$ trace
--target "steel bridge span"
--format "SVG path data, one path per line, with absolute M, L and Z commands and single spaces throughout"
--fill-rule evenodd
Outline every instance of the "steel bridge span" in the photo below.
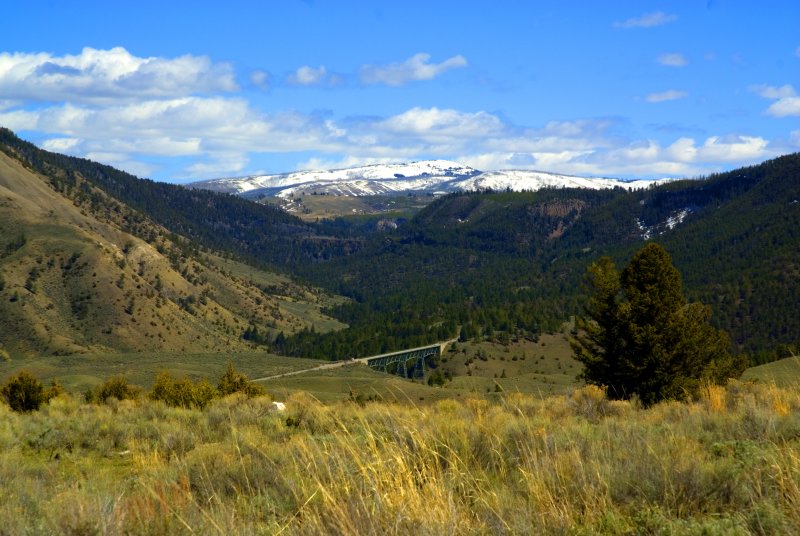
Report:
M 427 346 L 388 353 L 360 359 L 360 361 L 364 361 L 372 369 L 394 374 L 401 374 L 406 378 L 423 376 L 427 371 L 428 366 L 426 363 L 429 358 L 436 358 L 442 354 L 443 347 L 450 343 L 445 342 Z
M 255 378 L 250 381 L 266 381 L 310 372 L 337 368 L 357 363 L 363 363 L 376 370 L 384 372 L 398 373 L 402 372 L 407 377 L 412 377 L 420 371 L 423 375 L 427 370 L 426 359 L 430 357 L 435 357 L 441 355 L 447 346 L 458 340 L 453 338 L 452 340 L 421 347 L 398 351 L 362 358 L 357 358 L 325 363 L 318 366 L 264 377 Z M 408 376 L 410 369 L 412 376 Z

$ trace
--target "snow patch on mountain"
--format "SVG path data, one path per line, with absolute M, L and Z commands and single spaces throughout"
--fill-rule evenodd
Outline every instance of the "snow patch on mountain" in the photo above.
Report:
M 537 171 L 511 170 L 484 172 L 447 160 L 429 160 L 402 164 L 374 165 L 335 170 L 305 171 L 273 175 L 263 175 L 235 178 L 226 178 L 194 183 L 189 186 L 253 197 L 272 196 L 285 198 L 295 195 L 313 194 L 350 196 L 401 195 L 407 193 L 447 193 L 465 191 L 492 190 L 533 191 L 545 188 L 580 188 L 601 189 L 619 187 L 628 189 L 643 188 L 662 181 L 652 181 L 644 180 L 630 181 L 608 178 L 588 178 Z
M 641 236 L 644 240 L 648 240 L 654 236 L 665 234 L 668 230 L 671 230 L 681 224 L 692 211 L 692 209 L 687 207 L 674 212 L 664 221 L 648 227 L 641 219 L 637 220 L 637 224 L 641 232 Z
M 334 170 L 304 171 L 274 175 L 264 175 L 235 178 L 226 178 L 190 184 L 190 186 L 240 194 L 260 193 L 285 197 L 291 194 L 314 193 L 323 193 L 331 195 L 342 195 L 359 196 L 403 193 L 407 191 L 427 191 L 436 187 L 444 181 L 469 177 L 481 173 L 477 170 L 448 160 L 430 160 L 399 164 L 374 165 Z
M 573 188 L 604 189 L 618 187 L 628 189 L 645 188 L 657 182 L 648 180 L 626 181 L 608 178 L 589 178 L 536 171 L 518 170 L 506 170 L 502 171 L 485 172 L 473 177 L 452 183 L 460 189 L 469 191 L 480 190 L 496 190 L 533 191 L 545 188 Z

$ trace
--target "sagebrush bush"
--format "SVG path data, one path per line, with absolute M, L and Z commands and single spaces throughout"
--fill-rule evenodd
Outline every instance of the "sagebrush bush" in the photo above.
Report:
M 161 401 L 171 407 L 195 408 L 202 409 L 206 407 L 216 394 L 214 387 L 205 379 L 201 380 L 196 383 L 187 378 L 176 379 L 168 371 L 163 371 L 157 376 L 149 395 L 149 399 Z
M 247 376 L 235 370 L 232 363 L 229 360 L 226 371 L 220 379 L 217 386 L 217 390 L 220 396 L 226 396 L 235 393 L 241 393 L 249 397 L 262 396 L 266 394 L 266 390 L 261 386 L 251 382 Z
M 138 385 L 130 384 L 126 377 L 120 375 L 112 377 L 94 389 L 88 390 L 85 395 L 86 402 L 104 403 L 112 398 L 119 400 L 135 400 L 139 398 L 142 392 L 142 388 Z
M 14 411 L 21 412 L 29 412 L 38 410 L 41 406 L 47 400 L 44 385 L 36 378 L 28 372 L 23 370 L 9 379 L 0 391 L 5 401 Z

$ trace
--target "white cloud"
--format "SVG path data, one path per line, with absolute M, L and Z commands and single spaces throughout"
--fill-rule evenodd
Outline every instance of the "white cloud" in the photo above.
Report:
M 502 122 L 497 116 L 484 112 L 467 113 L 451 109 L 427 108 L 415 107 L 405 112 L 382 121 L 377 125 L 381 130 L 410 134 L 424 138 L 439 138 L 443 136 L 454 136 L 467 138 L 477 136 L 481 137 L 489 136 L 502 131 L 505 127 Z
M 188 167 L 183 178 L 198 178 L 228 176 L 235 175 L 243 171 L 249 160 L 245 154 L 235 151 L 223 151 L 209 154 L 210 159 L 197 162 Z
M 252 109 L 244 99 L 226 98 L 184 97 L 176 99 L 152 100 L 102 107 L 68 104 L 31 111 L 22 110 L 0 111 L 0 124 L 14 130 L 37 131 L 52 137 L 42 145 L 52 149 L 86 157 L 93 155 L 103 162 L 120 164 L 125 170 L 144 169 L 143 164 L 132 166 L 132 162 L 149 157 L 193 157 L 201 162 L 188 168 L 186 174 L 213 176 L 219 170 L 237 171 L 248 162 L 246 156 L 249 152 L 342 151 L 348 144 L 345 130 L 324 117 L 288 112 L 267 115 Z
M 518 168 L 587 175 L 655 177 L 660 175 L 689 176 L 720 170 L 721 165 L 748 164 L 776 154 L 764 138 L 748 136 L 712 137 L 700 140 L 684 136 L 666 144 L 651 140 L 626 141 L 609 134 L 620 122 L 607 119 L 552 121 L 538 128 L 515 126 L 486 111 L 467 112 L 453 109 L 416 107 L 389 117 L 332 119 L 329 115 L 288 112 L 265 114 L 239 98 L 189 96 L 170 99 L 154 99 L 137 102 L 124 101 L 116 105 L 67 104 L 31 110 L 0 110 L 0 123 L 13 129 L 40 132 L 46 139 L 41 145 L 47 149 L 93 158 L 147 177 L 166 162 L 192 160 L 181 172 L 171 172 L 171 178 L 211 178 L 245 173 L 253 154 L 276 153 L 311 153 L 297 168 L 335 168 L 427 158 L 453 158 L 482 170 Z
M 772 116 L 777 117 L 800 116 L 800 99 L 792 85 L 787 84 L 779 87 L 764 85 L 752 86 L 750 90 L 765 98 L 776 101 L 768 107 L 765 113 Z
M 673 67 L 682 67 L 688 65 L 688 61 L 684 55 L 679 53 L 666 53 L 659 55 L 657 60 L 659 64 L 666 66 Z
M 780 87 L 765 85 L 756 85 L 749 88 L 751 91 L 762 97 L 770 99 L 779 99 L 787 97 L 792 97 L 796 95 L 795 91 L 792 85 L 786 84 Z
M 269 73 L 263 70 L 256 70 L 250 73 L 250 82 L 255 86 L 263 90 L 267 90 L 269 87 Z
M 767 110 L 767 114 L 777 117 L 800 116 L 800 97 L 787 97 L 779 100 L 771 105 Z
M 362 157 L 351 155 L 338 159 L 329 159 L 314 157 L 300 162 L 295 166 L 295 170 L 328 170 L 343 169 L 368 165 L 402 163 L 402 159 L 395 157 L 378 157 L 372 156 Z
M 87 47 L 78 55 L 53 56 L 47 53 L 0 53 L 0 97 L 30 101 L 108 102 L 133 98 L 162 98 L 238 90 L 231 65 L 224 63 L 213 64 L 208 57 L 187 55 L 169 59 L 156 57 L 142 58 L 134 56 L 122 47 L 100 50 Z
M 51 152 L 70 153 L 81 144 L 81 140 L 77 138 L 54 138 L 46 140 L 41 144 L 41 148 Z
M 578 175 L 601 176 L 644 177 L 654 178 L 664 176 L 682 177 L 695 176 L 721 170 L 721 166 L 754 163 L 777 154 L 765 139 L 759 137 L 735 136 L 724 138 L 713 136 L 699 143 L 694 138 L 680 138 L 665 146 L 653 140 L 641 140 L 604 149 L 597 147 L 584 150 L 566 150 L 523 153 L 497 151 L 460 156 L 458 160 L 479 169 L 531 169 Z
M 289 76 L 288 80 L 290 84 L 308 86 L 324 83 L 327 75 L 327 70 L 324 65 L 316 68 L 308 66 L 302 66 Z
M 795 51 L 795 56 L 800 57 L 800 46 L 798 46 Z
M 453 56 L 438 64 L 429 63 L 430 55 L 425 53 L 418 53 L 402 63 L 394 63 L 383 66 L 365 65 L 361 67 L 360 74 L 361 81 L 366 84 L 383 84 L 391 86 L 400 86 L 413 81 L 430 80 L 450 69 L 464 67 L 468 64 L 466 58 L 460 55 Z
M 646 101 L 652 103 L 657 103 L 681 99 L 687 97 L 688 93 L 684 91 L 672 89 L 663 92 L 655 93 L 648 94 L 645 98 Z
M 666 14 L 660 11 L 650 13 L 637 17 L 630 18 L 624 21 L 615 22 L 614 27 L 623 29 L 638 28 L 646 28 L 660 26 L 675 21 L 678 17 L 673 14 Z

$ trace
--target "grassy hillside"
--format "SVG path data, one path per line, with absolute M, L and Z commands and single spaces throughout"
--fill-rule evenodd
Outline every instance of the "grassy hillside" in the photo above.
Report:
M 790 387 L 800 385 L 800 357 L 794 356 L 754 367 L 752 367 L 744 372 L 742 380 L 759 381 L 769 383 L 774 383 L 781 387 Z
M 8 534 L 431 534 L 792 534 L 800 532 L 800 397 L 796 388 L 735 383 L 726 388 L 710 388 L 696 403 L 662 403 L 645 410 L 627 402 L 608 402 L 596 388 L 583 388 L 566 395 L 542 399 L 510 393 L 489 401 L 479 395 L 464 401 L 446 400 L 424 405 L 388 402 L 320 404 L 302 393 L 289 397 L 285 414 L 269 412 L 269 398 L 244 399 L 234 396 L 216 401 L 204 411 L 175 409 L 147 400 L 88 405 L 63 394 L 35 414 L 15 414 L 0 404 L 0 480 L 15 484 L 0 488 L 0 517 Z
M 0 151 L 0 325 L 0 347 L 13 356 L 144 351 L 190 352 L 244 350 L 253 346 L 241 337 L 250 327 L 265 335 L 282 331 L 289 333 L 311 326 L 320 332 L 344 326 L 319 312 L 321 308 L 337 303 L 317 290 L 292 283 L 289 279 L 259 272 L 197 248 L 76 176 L 73 190 L 85 193 L 82 197 L 55 190 L 52 180 L 24 166 L 19 160 Z

